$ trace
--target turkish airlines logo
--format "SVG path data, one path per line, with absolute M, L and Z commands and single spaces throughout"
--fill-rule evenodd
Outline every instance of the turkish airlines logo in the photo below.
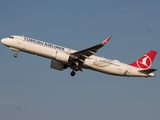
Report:
M 137 65 L 139 68 L 146 69 L 150 68 L 150 67 L 152 63 L 152 61 L 150 57 L 146 55 L 144 55 L 141 59 L 137 60 Z

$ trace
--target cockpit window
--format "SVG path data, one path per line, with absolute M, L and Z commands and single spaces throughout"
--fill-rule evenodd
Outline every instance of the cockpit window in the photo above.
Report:
M 8 38 L 10 38 L 14 39 L 15 38 L 11 36 Z

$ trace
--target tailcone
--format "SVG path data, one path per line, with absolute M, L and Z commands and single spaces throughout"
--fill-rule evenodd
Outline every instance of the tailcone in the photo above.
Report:
M 153 73 L 149 73 L 148 76 L 150 77 L 154 77 L 157 76 Z

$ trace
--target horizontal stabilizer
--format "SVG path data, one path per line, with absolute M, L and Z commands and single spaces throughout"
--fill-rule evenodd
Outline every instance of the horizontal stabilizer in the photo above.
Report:
M 157 70 L 158 69 L 149 69 L 145 70 L 140 70 L 139 72 L 146 74 L 152 73 L 153 72 Z

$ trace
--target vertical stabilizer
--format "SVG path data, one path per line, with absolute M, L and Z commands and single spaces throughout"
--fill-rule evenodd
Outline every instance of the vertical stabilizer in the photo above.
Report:
M 153 62 L 155 57 L 156 57 L 157 51 L 151 50 L 149 52 L 144 55 L 134 62 L 130 64 L 129 65 L 142 69 L 149 69 L 151 66 Z

